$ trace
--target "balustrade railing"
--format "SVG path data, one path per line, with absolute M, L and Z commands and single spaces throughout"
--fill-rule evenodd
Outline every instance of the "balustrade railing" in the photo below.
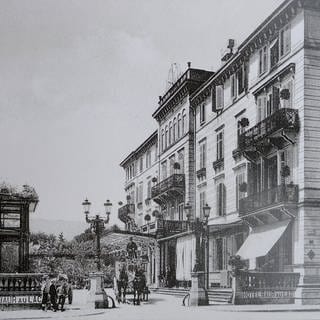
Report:
M 185 175 L 183 174 L 174 174 L 152 187 L 151 193 L 151 197 L 154 198 L 163 193 L 171 189 L 171 188 L 175 188 L 184 189 L 185 187 Z
M 9 273 L 0 273 L 0 294 L 7 294 L 11 292 L 41 292 L 41 285 L 43 274 L 33 273 L 35 274 L 29 273 L 21 273 L 17 274 Z
M 293 204 L 298 202 L 298 185 L 290 184 L 285 185 L 280 185 L 274 188 L 261 191 L 261 192 L 253 194 L 245 198 L 239 200 L 239 215 L 243 216 L 251 212 L 273 205 L 284 203 L 284 204 L 289 203 Z
M 239 270 L 238 279 L 239 289 L 243 291 L 258 290 L 295 290 L 298 284 L 299 280 L 300 274 L 291 272 L 292 273 L 280 272 L 265 272 L 243 271 Z
M 268 136 L 281 129 L 287 129 L 295 131 L 298 131 L 299 129 L 298 110 L 289 108 L 283 108 L 278 110 L 263 120 L 247 131 L 240 135 L 239 140 L 239 147 L 242 151 L 253 146 L 260 140 Z

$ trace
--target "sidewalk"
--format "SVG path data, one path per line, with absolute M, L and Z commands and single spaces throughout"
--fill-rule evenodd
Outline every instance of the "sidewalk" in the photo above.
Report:
M 104 314 L 108 309 L 95 309 L 86 303 L 87 293 L 85 290 L 74 290 L 73 295 L 73 303 L 74 304 L 70 305 L 66 303 L 64 312 L 58 311 L 54 312 L 51 310 L 46 311 L 40 310 L 27 310 L 29 309 L 22 310 L 4 311 L 0 311 L 0 320 L 22 319 L 26 320 L 31 319 L 52 319 L 50 318 L 58 319 L 73 318 L 77 319 L 79 317 L 87 317 Z

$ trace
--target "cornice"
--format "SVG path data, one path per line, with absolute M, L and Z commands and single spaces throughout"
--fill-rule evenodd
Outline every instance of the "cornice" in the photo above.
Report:
M 120 164 L 121 167 L 125 167 L 127 163 L 137 159 L 144 153 L 153 145 L 157 143 L 158 139 L 158 132 L 157 130 L 153 132 L 151 136 L 150 136 L 134 151 L 129 154 Z
M 193 69 L 189 68 L 174 84 L 167 92 L 163 97 L 159 97 L 159 106 L 152 116 L 158 121 L 160 121 L 166 117 L 168 113 L 180 103 L 186 97 L 194 92 L 200 85 L 206 81 L 212 76 L 213 72 L 199 69 Z
M 278 34 L 279 30 L 282 28 L 292 20 L 303 6 L 313 6 L 320 7 L 320 1 L 302 0 L 287 0 L 280 6 L 261 24 L 249 36 L 238 48 L 238 51 L 231 57 L 229 61 L 225 64 L 201 87 L 191 96 L 191 106 L 195 107 L 204 101 L 210 94 L 214 86 L 222 84 L 246 62 L 252 54 L 274 39 Z

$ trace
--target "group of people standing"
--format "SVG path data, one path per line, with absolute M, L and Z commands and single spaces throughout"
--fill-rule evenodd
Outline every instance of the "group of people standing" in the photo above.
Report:
M 65 311 L 64 306 L 66 298 L 68 294 L 68 286 L 67 279 L 62 277 L 58 283 L 56 278 L 46 276 L 43 283 L 42 288 L 42 310 L 47 311 L 48 309 L 55 312 L 58 310 Z

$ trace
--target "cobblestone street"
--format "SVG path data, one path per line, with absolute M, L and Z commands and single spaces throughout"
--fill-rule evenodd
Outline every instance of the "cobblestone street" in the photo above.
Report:
M 0 319 L 4 320 L 9 319 L 67 319 L 84 318 L 97 320 L 101 319 L 116 320 L 135 320 L 148 319 L 153 320 L 172 319 L 176 320 L 181 319 L 185 320 L 204 319 L 221 319 L 225 320 L 234 319 L 243 319 L 247 320 L 260 319 L 273 320 L 290 318 L 290 320 L 311 319 L 318 320 L 320 309 L 314 306 L 307 307 L 271 305 L 267 306 L 225 306 L 221 305 L 201 307 L 183 307 L 181 304 L 181 299 L 171 296 L 156 294 L 151 294 L 149 301 L 139 306 L 134 306 L 130 304 L 121 305 L 114 309 L 102 310 L 97 310 L 91 309 L 86 306 L 86 291 L 75 291 L 75 300 L 73 306 L 67 306 L 67 310 L 63 313 L 60 312 L 54 313 L 50 311 L 46 312 L 39 310 L 33 310 L 0 312 Z

